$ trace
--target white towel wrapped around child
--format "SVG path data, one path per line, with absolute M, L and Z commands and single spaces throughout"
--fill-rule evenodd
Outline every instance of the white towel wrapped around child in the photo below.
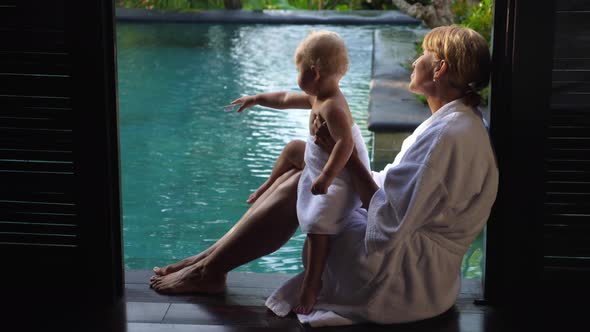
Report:
M 348 171 L 344 168 L 328 188 L 327 193 L 323 195 L 312 195 L 311 190 L 312 183 L 322 171 L 329 158 L 329 154 L 322 150 L 318 145 L 314 143 L 315 137 L 310 135 L 307 141 L 304 158 L 305 166 L 298 184 L 297 215 L 303 233 L 335 235 L 346 225 L 342 224 L 348 220 L 347 215 L 362 205 L 359 196 L 354 190 Z M 359 156 L 366 168 L 370 169 L 367 150 L 359 127 L 355 124 L 351 128 L 354 143 Z

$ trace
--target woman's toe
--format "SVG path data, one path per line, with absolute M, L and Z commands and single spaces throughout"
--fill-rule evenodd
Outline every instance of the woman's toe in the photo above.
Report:
M 150 280 L 150 285 L 153 287 L 155 284 L 160 282 L 162 278 L 162 277 L 153 276 Z

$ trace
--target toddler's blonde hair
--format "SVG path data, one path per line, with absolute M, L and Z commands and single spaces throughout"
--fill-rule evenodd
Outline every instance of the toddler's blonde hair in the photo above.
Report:
M 302 64 L 309 67 L 316 66 L 319 70 L 321 74 L 329 76 L 333 75 L 344 76 L 348 69 L 349 64 L 349 60 L 345 44 L 341 37 L 337 33 L 324 30 L 313 31 L 298 45 L 294 56 L 295 64 Z
M 425 37 L 422 46 L 425 51 L 432 52 L 438 60 L 445 60 L 448 66 L 450 84 L 456 88 L 463 90 L 466 94 L 466 102 L 476 106 L 480 101 L 479 91 L 485 87 L 489 81 L 491 62 L 489 48 L 485 39 L 477 32 L 471 29 L 455 25 L 433 28 Z

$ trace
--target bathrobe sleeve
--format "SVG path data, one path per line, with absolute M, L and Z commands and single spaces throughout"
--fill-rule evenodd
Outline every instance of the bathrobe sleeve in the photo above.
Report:
M 424 134 L 413 144 L 399 164 L 387 170 L 383 186 L 372 197 L 368 211 L 367 231 L 365 241 L 366 249 L 369 254 L 373 252 L 393 247 L 402 242 L 405 237 L 435 218 L 444 212 L 448 195 L 448 190 L 443 180 L 446 176 L 443 171 L 448 168 L 436 162 L 446 162 L 446 160 L 432 160 L 434 155 L 441 155 L 433 151 L 439 149 L 438 142 L 440 133 L 436 128 L 429 132 Z
M 434 170 L 425 164 L 409 163 L 403 163 L 387 171 L 384 186 L 375 193 L 371 200 L 368 212 L 368 219 L 366 240 L 367 252 L 370 253 L 394 246 L 403 238 L 443 212 L 445 205 L 445 199 L 447 195 L 447 190 Z

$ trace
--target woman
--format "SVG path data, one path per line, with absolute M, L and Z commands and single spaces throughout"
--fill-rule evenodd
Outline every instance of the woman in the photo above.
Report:
M 323 317 L 328 317 L 326 324 L 348 324 L 366 321 L 381 323 L 397 323 L 424 319 L 441 314 L 453 306 L 460 289 L 460 268 L 463 256 L 486 222 L 497 193 L 498 173 L 494 155 L 481 114 L 476 107 L 479 102 L 478 91 L 488 84 L 490 57 L 486 41 L 475 31 L 457 26 L 437 27 L 426 35 L 423 44 L 424 54 L 414 62 L 410 85 L 410 91 L 425 95 L 432 113 L 404 142 L 394 162 L 378 173 L 368 172 L 354 152 L 346 166 L 363 203 L 348 222 L 348 227 L 332 239 L 332 249 L 322 277 L 323 287 L 313 312 L 309 315 L 298 315 L 301 321 L 319 325 Z M 167 293 L 200 292 L 216 293 L 225 290 L 226 273 L 235 267 L 276 250 L 291 237 L 297 226 L 295 209 L 296 189 L 299 173 L 294 170 L 286 174 L 259 198 L 234 227 L 215 244 L 204 252 L 161 269 L 156 267 L 150 285 L 158 291 Z M 289 313 L 297 301 L 302 278 L 301 273 L 286 282 L 268 298 L 266 305 L 278 315 L 283 316 Z M 333 144 L 325 128 L 316 123 L 318 144 L 329 152 Z M 304 146 L 301 142 L 291 142 L 283 153 L 302 153 Z

